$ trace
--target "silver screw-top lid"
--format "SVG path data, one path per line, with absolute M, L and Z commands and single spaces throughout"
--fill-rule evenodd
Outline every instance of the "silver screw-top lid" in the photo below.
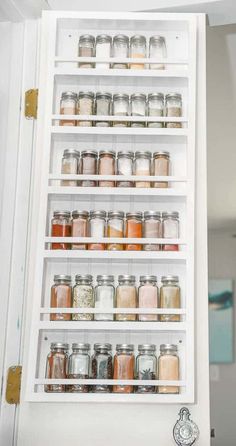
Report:
M 174 275 L 170 275 L 166 276 L 162 276 L 161 278 L 161 282 L 164 283 L 170 282 L 173 283 L 179 282 L 179 277 Z
M 129 45 L 129 37 L 123 34 L 117 34 L 119 35 L 115 35 L 113 38 L 113 43 L 124 43 L 128 45 Z
M 119 351 L 123 350 L 128 352 L 128 351 L 132 352 L 130 351 L 134 351 L 134 345 L 132 344 L 117 344 L 116 346 L 116 350 Z
M 170 153 L 166 151 L 157 151 L 159 152 L 154 152 L 153 154 L 153 158 L 164 157 L 168 158 L 169 160 L 170 156 Z
M 54 275 L 54 281 L 57 282 L 65 282 L 70 283 L 71 281 L 71 277 L 70 275 L 66 275 L 63 274 L 59 275 Z
M 176 353 L 178 350 L 178 349 L 177 345 L 173 344 L 161 344 L 160 346 L 160 350 L 161 352 L 172 351 Z
M 157 35 L 153 35 L 155 36 L 151 36 L 149 40 L 150 44 L 149 42 L 150 46 L 152 44 L 159 43 L 164 45 L 165 43 L 165 38 L 163 36 Z
M 69 345 L 68 343 L 54 342 L 52 344 L 51 342 L 50 348 L 51 350 L 58 349 L 65 350 L 69 350 Z
M 176 92 L 167 94 L 166 95 L 165 97 L 166 101 L 171 100 L 178 100 L 182 102 L 182 95 L 178 93 L 174 93 Z
M 169 218 L 178 219 L 179 217 L 179 213 L 176 211 L 172 211 L 174 212 L 162 212 L 162 218 L 164 219 Z
M 78 99 L 84 98 L 88 98 L 92 100 L 94 99 L 94 93 L 90 91 L 80 91 L 78 95 Z
M 130 282 L 134 282 L 136 281 L 136 277 L 133 275 L 119 275 L 118 278 L 118 282 L 121 283 L 128 281 Z
M 106 211 L 100 210 L 93 210 L 95 211 L 90 211 L 90 219 L 92 218 L 96 218 L 96 217 L 104 219 L 106 219 L 107 214 Z
M 72 343 L 72 348 L 73 352 L 75 350 L 86 350 L 86 351 L 90 350 L 90 344 L 86 343 Z
M 131 95 L 131 101 L 136 100 L 141 100 L 146 102 L 146 95 L 142 93 L 135 93 Z
M 157 92 L 159 93 L 152 93 L 148 94 L 148 101 L 151 100 L 159 100 L 163 102 L 164 102 L 164 94 L 162 93 Z
M 128 101 L 129 103 L 129 96 L 128 94 L 118 93 L 116 94 L 114 94 L 113 97 L 113 101 L 120 100 Z
M 151 159 L 152 155 L 152 153 L 148 151 L 136 151 L 135 154 L 135 158 L 144 158 Z
M 89 42 L 90 44 L 90 41 L 93 45 L 95 42 L 95 37 L 89 34 L 83 34 L 85 35 L 81 35 L 79 39 L 79 43 L 85 43 Z
M 115 218 L 124 219 L 125 213 L 122 211 L 109 211 L 108 214 L 108 219 Z
M 77 283 L 81 283 L 79 282 L 84 281 L 90 283 L 93 281 L 93 276 L 89 274 L 84 274 L 86 275 L 76 275 L 75 278 L 75 282 Z
M 62 92 L 61 98 L 64 100 L 65 99 L 70 99 L 77 100 L 77 93 L 70 91 L 65 91 L 67 92 Z
M 108 35 L 104 34 L 100 34 L 102 35 L 98 35 L 96 38 L 96 43 L 109 43 L 107 42 L 111 43 L 112 41 L 112 37 Z
M 103 99 L 113 100 L 112 99 L 112 94 L 108 92 L 97 92 L 96 95 L 96 100 Z
M 156 346 L 153 344 L 139 344 L 138 347 L 138 351 L 143 351 L 145 350 L 155 352 L 156 350 Z
M 103 350 L 110 351 L 112 350 L 112 345 L 109 343 L 95 343 L 94 346 L 94 350 L 99 352 L 99 351 Z
M 60 210 L 55 210 L 53 213 L 53 217 L 62 217 L 69 218 L 71 217 L 71 213 L 70 211 Z
M 63 157 L 75 156 L 79 158 L 80 156 L 80 152 L 75 149 L 65 149 L 63 153 Z
M 112 275 L 99 275 L 98 274 L 97 279 L 98 282 L 103 281 L 114 282 L 114 276 Z
M 96 157 L 97 159 L 98 153 L 96 151 L 92 150 L 84 150 L 82 151 L 81 152 L 81 157 L 84 157 L 89 155 L 90 156 Z
M 161 219 L 161 212 L 157 211 L 145 211 L 144 214 L 144 220 L 153 218 L 154 219 L 159 219 L 157 220 Z
M 117 156 L 119 157 L 117 158 L 123 158 L 121 157 L 133 159 L 134 157 L 134 153 L 130 151 L 119 151 Z
M 132 44 L 145 44 L 146 46 L 146 40 L 145 36 L 141 35 L 135 35 L 133 36 L 132 36 L 130 40 L 132 46 Z
M 157 282 L 157 276 L 153 275 L 144 275 L 140 276 L 140 282 Z
M 99 152 L 99 156 L 102 156 L 109 155 L 115 158 L 116 154 L 116 152 L 112 150 L 102 150 Z
M 143 216 L 143 213 L 139 211 L 135 212 L 130 212 L 126 213 L 126 218 L 129 219 L 137 219 L 142 220 Z
M 85 210 L 76 210 L 72 211 L 72 218 L 74 219 L 82 217 L 83 218 L 88 218 L 89 216 L 89 212 Z

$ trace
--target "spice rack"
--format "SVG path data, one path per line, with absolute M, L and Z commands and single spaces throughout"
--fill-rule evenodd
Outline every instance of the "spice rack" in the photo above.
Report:
M 194 403 L 194 212 L 195 190 L 196 56 L 197 20 L 193 14 L 100 13 L 56 12 L 43 13 L 42 26 L 39 120 L 37 135 L 37 148 L 42 151 L 41 184 L 39 203 L 38 235 L 36 246 L 36 259 L 33 298 L 33 311 L 26 394 L 26 400 L 40 402 L 118 402 L 147 403 Z M 160 343 L 172 343 L 178 345 L 181 368 L 179 382 L 168 381 L 168 385 L 180 386 L 180 393 L 171 395 L 155 394 L 97 394 L 45 393 L 45 364 L 50 345 L 55 340 L 63 342 L 110 342 L 114 348 L 116 343 L 127 342 L 137 345 L 144 342 L 153 343 L 159 348 Z M 182 290 L 182 308 L 171 311 L 182 316 L 182 322 L 126 322 L 80 321 L 54 322 L 49 320 L 49 316 L 55 309 L 50 308 L 49 292 L 55 274 L 74 274 L 79 273 L 84 274 L 136 274 L 155 274 L 159 277 L 166 274 L 175 274 L 179 276 Z M 49 224 L 52 213 L 56 208 L 67 209 L 94 209 L 135 211 L 150 210 L 179 211 L 181 224 L 180 239 L 168 241 L 181 245 L 178 252 L 149 251 L 88 251 L 50 250 L 50 243 L 58 239 L 50 237 Z M 182 123 L 182 128 L 82 127 L 59 126 L 59 120 L 67 116 L 58 114 L 61 92 L 65 90 L 77 91 L 82 90 L 118 92 L 130 94 L 137 92 L 147 93 L 160 91 L 166 94 L 177 90 L 183 96 L 183 117 L 168 120 Z M 85 149 L 139 150 L 144 149 L 153 152 L 159 149 L 171 152 L 172 170 L 170 177 L 138 177 L 144 181 L 169 181 L 168 189 L 140 188 L 62 187 L 60 180 L 137 180 L 137 177 L 69 175 L 61 175 L 60 162 L 64 148 L 73 148 L 80 150 Z M 128 36 L 138 33 L 145 35 L 147 39 L 154 34 L 160 33 L 166 37 L 168 57 L 162 61 L 148 58 L 142 59 L 143 63 L 165 63 L 165 70 L 103 69 L 78 69 L 78 62 L 140 62 L 140 59 L 88 58 L 76 58 L 79 35 L 89 33 L 96 35 L 103 32 L 113 36 L 121 31 Z M 115 121 L 114 116 L 83 116 L 73 115 L 70 119 L 98 120 Z M 129 239 L 129 242 L 147 243 L 148 239 Z M 165 244 L 165 239 L 150 239 L 152 243 Z M 127 239 L 109 239 L 109 243 L 118 242 L 126 243 Z M 97 312 L 91 309 L 73 309 L 74 312 Z M 66 313 L 72 310 L 57 307 L 56 312 Z M 89 238 L 89 242 L 107 242 L 106 238 L 100 240 Z M 74 243 L 85 242 L 84 238 L 73 238 Z M 147 313 L 162 314 L 162 309 L 152 310 Z M 124 121 L 131 122 L 137 118 L 125 117 Z M 129 309 L 118 309 L 119 313 L 128 313 Z M 156 380 L 151 384 L 160 385 L 167 384 Z M 89 384 L 98 384 L 99 380 L 89 380 Z M 85 384 L 85 380 L 77 380 L 72 382 Z M 63 380 L 62 384 L 69 384 L 72 380 Z M 159 122 L 169 119 L 157 117 Z M 141 309 L 132 309 L 138 315 Z M 153 122 L 153 117 L 144 120 Z M 100 308 L 99 313 L 107 311 Z

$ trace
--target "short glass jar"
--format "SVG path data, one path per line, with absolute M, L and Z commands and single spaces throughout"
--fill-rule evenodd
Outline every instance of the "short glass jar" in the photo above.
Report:
M 149 42 L 149 57 L 153 59 L 156 59 L 157 63 L 151 64 L 149 66 L 150 69 L 165 69 L 165 66 L 163 62 L 158 63 L 158 61 L 161 61 L 167 57 L 166 42 L 164 37 L 159 35 L 155 35 L 150 37 Z
M 156 211 L 145 211 L 144 213 L 143 234 L 144 238 L 161 238 L 162 236 L 161 214 L 160 212 Z M 161 250 L 161 246 L 158 244 L 149 244 L 151 243 L 143 245 L 143 250 L 146 251 L 157 251 Z
M 116 289 L 116 308 L 137 308 L 137 292 L 135 284 L 135 280 L 136 280 L 134 275 L 118 275 L 118 282 L 119 284 Z M 116 314 L 116 321 L 136 321 L 136 314 L 126 314 L 122 313 L 120 314 Z
M 92 374 L 92 379 L 112 379 L 113 375 L 112 370 L 112 353 L 111 355 L 112 348 L 111 344 L 107 343 L 103 344 L 97 342 L 94 346 L 94 353 L 92 357 L 92 368 L 91 366 Z M 92 391 L 95 393 L 107 393 L 111 392 L 112 386 L 102 384 L 98 384 L 92 387 Z
M 87 237 L 88 235 L 88 224 L 89 212 L 87 211 L 82 211 L 76 210 L 72 212 L 72 234 L 71 232 L 72 237 Z M 86 250 L 87 248 L 87 244 L 85 243 L 72 243 L 71 245 L 71 249 Z
M 106 211 L 95 210 L 90 212 L 89 227 L 89 236 L 91 237 L 100 238 L 105 237 L 106 231 Z M 105 244 L 103 243 L 89 243 L 88 246 L 88 250 L 104 250 L 105 248 Z
M 131 116 L 144 117 L 146 116 L 146 95 L 141 93 L 135 93 L 131 95 Z M 145 127 L 146 123 L 147 122 L 139 121 L 131 122 L 131 127 Z
M 92 150 L 83 150 L 81 153 L 81 160 L 80 173 L 83 175 L 96 175 L 97 173 L 97 152 Z M 97 184 L 97 182 L 93 180 L 82 180 L 81 182 L 81 186 L 84 187 L 95 187 Z
M 73 289 L 73 308 L 94 308 L 94 290 L 92 285 L 93 277 L 88 274 L 86 275 L 75 275 L 75 281 L 76 283 Z M 78 321 L 85 320 L 89 321 L 93 320 L 93 313 L 72 313 L 72 320 Z
M 68 364 L 68 379 L 89 379 L 90 361 L 90 357 L 89 353 L 90 349 L 90 345 L 86 343 L 72 343 L 72 353 L 69 357 Z M 73 384 L 66 387 L 66 391 L 73 393 L 89 393 L 89 386 L 82 384 Z
M 113 57 L 116 58 L 124 59 L 129 57 L 129 37 L 125 35 L 121 34 L 119 34 L 113 37 Z M 112 67 L 114 68 L 112 69 L 126 69 L 128 68 L 128 64 L 123 61 L 124 62 L 113 63 Z
M 182 115 L 182 98 L 181 94 L 175 93 L 171 93 L 166 95 L 166 104 L 165 102 L 166 116 L 169 117 L 181 117 Z M 169 128 L 180 128 L 182 127 L 182 123 L 180 122 L 166 122 L 166 127 Z
M 139 35 L 135 35 L 131 37 L 130 42 L 130 57 L 133 58 L 137 59 L 141 59 L 146 57 L 146 40 L 145 36 Z M 134 62 L 135 63 L 130 63 L 130 68 L 133 69 L 142 69 L 146 68 L 144 63 L 140 63 Z
M 96 95 L 96 105 L 95 103 L 96 109 L 96 115 L 99 116 L 99 115 L 104 116 L 109 116 L 111 115 L 112 105 L 112 96 L 110 93 L 106 93 L 98 92 Z M 111 123 L 110 121 L 96 121 L 94 126 L 101 127 L 108 127 L 112 124 Z
M 153 275 L 144 275 L 140 277 L 140 285 L 138 291 L 138 307 L 147 309 L 148 308 L 158 308 L 158 296 L 157 277 Z M 139 314 L 139 321 L 158 321 L 158 314 Z
M 54 237 L 70 237 L 71 235 L 71 213 L 68 211 L 54 211 L 53 213 L 53 217 L 51 221 L 51 236 Z M 51 249 L 59 249 L 64 250 L 71 249 L 71 244 L 69 243 L 59 242 L 55 242 L 51 244 Z
M 156 346 L 152 344 L 139 344 L 138 349 L 139 353 L 136 359 L 136 378 L 139 380 L 157 380 L 157 363 L 156 350 Z M 140 385 L 136 388 L 137 393 L 155 393 L 156 391 L 155 386 L 144 385 Z
M 126 227 L 125 236 L 128 238 L 142 238 L 142 219 L 143 215 L 142 212 L 130 212 L 126 214 Z M 141 244 L 126 244 L 125 246 L 125 250 L 130 251 L 141 251 L 142 248 Z
M 113 379 L 120 380 L 133 380 L 134 378 L 135 363 L 134 348 L 133 344 L 116 344 L 116 353 L 114 357 L 114 366 Z M 124 385 L 120 384 L 118 385 L 113 385 L 113 393 L 133 393 L 133 385 Z
M 72 300 L 71 275 L 54 275 L 54 283 L 51 288 L 51 295 L 50 308 L 71 308 Z M 50 313 L 50 321 L 67 321 L 71 320 L 71 314 L 67 313 L 63 314 L 64 313 Z
M 78 96 L 77 109 L 77 114 L 80 115 L 86 115 L 90 116 L 93 115 L 94 111 L 94 93 L 89 91 L 87 92 L 81 91 Z M 93 123 L 91 120 L 78 120 L 77 122 L 77 126 L 86 127 L 91 127 Z
M 125 94 L 114 94 L 113 97 L 113 114 L 114 116 L 127 117 L 129 114 L 129 95 Z M 128 122 L 126 121 L 114 121 L 113 123 L 113 127 L 126 127 L 128 126 Z
M 117 175 L 122 175 L 126 176 L 133 175 L 133 162 L 134 156 L 133 152 L 127 151 L 119 151 L 117 157 Z M 117 181 L 117 187 L 133 187 L 133 183 L 132 181 L 128 181 L 124 180 L 126 181 Z
M 122 238 L 124 237 L 124 215 L 125 215 L 123 211 L 110 211 L 108 212 L 107 231 L 107 237 L 111 237 Z M 112 251 L 122 251 L 123 249 L 123 244 L 115 243 L 111 243 L 107 244 L 107 250 Z
M 134 174 L 137 176 L 151 176 L 151 164 L 152 156 L 151 152 L 145 151 L 137 151 L 136 153 L 135 151 L 134 170 Z M 135 186 L 139 188 L 150 188 L 151 186 L 151 182 L 149 181 L 135 181 Z
M 60 106 L 60 114 L 63 115 L 76 115 L 77 113 L 77 94 L 73 92 L 69 91 L 67 92 L 63 92 L 61 97 Z M 67 120 L 65 120 L 61 119 L 59 124 L 61 125 L 59 126 L 76 126 L 76 120 L 71 119 Z
M 96 63 L 96 68 L 100 69 L 109 68 L 110 68 L 110 63 L 106 63 L 106 59 L 111 57 L 112 44 L 112 40 L 111 36 L 104 34 L 100 35 L 98 35 L 96 39 L 96 57 L 98 58 L 102 58 L 105 60 L 102 62 Z
M 46 364 L 46 368 L 45 379 L 67 379 L 68 361 L 68 354 L 69 346 L 67 343 L 55 342 L 56 343 L 51 343 L 50 352 L 47 357 Z M 46 392 L 64 393 L 66 390 L 66 386 L 61 384 L 50 384 L 44 386 L 45 393 Z
M 164 309 L 165 308 L 175 309 L 179 309 L 181 304 L 180 299 L 180 291 L 179 280 L 178 276 L 174 276 L 168 275 L 170 276 L 163 276 L 161 279 L 162 285 L 160 289 L 160 308 Z M 180 315 L 170 314 L 163 315 L 163 313 L 160 317 L 160 322 L 180 322 Z
M 148 122 L 147 126 L 150 128 L 160 128 L 164 127 L 164 122 L 158 122 L 158 118 L 156 117 L 163 117 L 164 115 L 164 95 L 161 93 L 152 93 L 148 95 L 147 107 L 147 111 L 148 117 L 155 117 L 155 120 L 152 122 Z
M 114 276 L 110 275 L 97 275 L 97 284 L 95 288 L 95 308 L 108 309 L 114 309 L 115 295 L 114 280 Z M 94 320 L 101 321 L 113 321 L 113 313 L 94 313 Z
M 158 375 L 159 380 L 168 380 L 179 381 L 179 361 L 177 345 L 169 344 L 161 344 L 160 347 L 160 355 L 158 359 L 158 371 L 159 377 Z M 163 394 L 179 394 L 179 387 L 175 386 L 158 386 L 158 393 Z
M 167 238 L 165 239 L 171 238 L 178 239 L 179 237 L 179 213 L 177 212 L 163 212 L 162 215 L 162 228 L 163 238 Z M 166 251 L 178 251 L 179 249 L 179 245 L 173 244 L 167 244 L 163 245 L 163 250 Z
M 99 161 L 98 174 L 101 175 L 115 175 L 115 167 L 116 161 L 115 163 L 116 153 L 112 150 L 103 150 L 99 152 Z M 99 186 L 102 187 L 112 187 L 116 186 L 114 181 L 106 180 L 102 180 L 100 181 L 99 182 Z
M 63 175 L 68 174 L 75 175 L 79 173 L 79 164 L 80 154 L 77 150 L 73 149 L 68 149 L 64 150 L 63 155 L 61 166 L 61 172 Z M 61 186 L 77 187 L 78 183 L 76 180 L 61 180 Z
M 169 176 L 170 174 L 170 157 L 169 152 L 168 152 L 162 151 L 164 152 L 155 152 L 153 155 L 153 174 L 156 176 Z M 168 188 L 168 182 L 162 181 L 156 181 L 158 182 L 153 182 L 153 187 L 158 188 Z
M 79 39 L 78 56 L 81 57 L 94 57 L 95 55 L 95 40 L 94 36 L 87 34 L 83 35 L 81 35 Z M 78 66 L 80 67 L 78 68 L 88 68 L 86 69 L 94 68 L 94 63 L 90 62 L 79 62 Z

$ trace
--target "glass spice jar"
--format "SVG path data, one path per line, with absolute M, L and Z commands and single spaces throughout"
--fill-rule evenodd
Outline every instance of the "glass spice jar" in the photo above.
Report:
M 68 211 L 54 211 L 53 213 L 53 217 L 51 221 L 51 236 L 54 237 L 70 237 L 71 235 L 71 213 Z M 71 249 L 71 244 L 62 242 L 63 243 L 57 242 L 55 242 L 51 244 L 51 249 L 59 249 L 64 250 Z
M 91 211 L 90 213 L 89 228 L 89 236 L 92 237 L 100 238 L 101 237 L 105 237 L 106 229 L 106 212 L 97 210 L 98 211 Z M 104 250 L 105 248 L 105 244 L 103 243 L 89 243 L 88 246 L 88 250 Z
M 113 379 L 122 380 L 134 380 L 135 359 L 133 351 L 134 353 L 134 346 L 131 344 L 116 344 L 116 353 L 114 357 L 114 366 Z M 133 393 L 133 385 L 125 385 L 119 384 L 121 385 L 113 385 L 113 393 Z
M 94 308 L 94 290 L 92 284 L 93 277 L 88 274 L 86 275 L 75 275 L 75 281 L 76 283 L 73 289 L 73 308 Z M 80 321 L 81 320 L 85 320 L 89 321 L 93 320 L 93 313 L 73 313 L 72 316 L 72 320 Z
M 135 283 L 135 275 L 118 275 L 118 282 L 119 284 L 116 289 L 116 308 L 136 308 L 137 304 L 137 293 Z M 136 321 L 136 314 L 127 314 L 121 313 L 123 314 L 116 314 L 116 321 Z
M 144 213 L 143 234 L 144 238 L 161 238 L 162 236 L 161 215 L 161 213 L 156 211 L 145 211 Z M 143 250 L 146 251 L 157 251 L 161 250 L 161 248 L 159 244 L 147 244 L 143 245 Z
M 163 117 L 164 115 L 164 95 L 161 93 L 152 93 L 148 95 L 147 109 L 149 118 L 150 117 Z M 158 122 L 158 119 L 154 119 L 156 120 L 152 122 L 148 122 L 147 125 L 150 128 L 160 128 L 164 127 L 164 123 L 162 122 Z
M 175 93 L 171 93 L 166 95 L 166 103 L 165 107 L 166 111 L 166 116 L 169 117 L 181 117 L 182 115 L 182 98 L 181 94 Z M 169 128 L 180 128 L 182 127 L 182 123 L 180 122 L 166 122 L 166 127 Z
M 95 308 L 108 309 L 113 309 L 114 307 L 115 294 L 114 281 L 114 276 L 110 275 L 97 275 L 97 285 L 95 288 Z M 94 320 L 109 321 L 113 321 L 113 313 L 94 313 Z
M 151 152 L 145 151 L 137 151 L 136 153 L 135 151 L 134 170 L 134 174 L 137 176 L 151 176 L 151 164 L 152 156 Z M 151 182 L 149 181 L 135 181 L 135 187 L 144 188 L 150 188 L 151 186 Z
M 129 57 L 129 37 L 125 35 L 121 34 L 119 34 L 113 37 L 113 57 L 116 58 L 125 59 Z M 112 67 L 114 68 L 112 69 L 126 69 L 128 68 L 128 64 L 123 61 L 124 62 L 113 63 Z
M 110 211 L 108 212 L 107 231 L 107 237 L 111 237 L 122 238 L 124 237 L 124 215 L 125 215 L 123 211 Z M 122 251 L 123 249 L 123 244 L 114 243 L 111 243 L 107 244 L 107 250 L 117 251 Z
M 94 346 L 94 354 L 92 358 L 92 379 L 112 379 L 112 357 L 111 353 L 112 347 L 109 343 L 104 344 L 96 343 Z M 107 393 L 111 392 L 111 386 L 102 384 L 97 384 L 99 385 L 92 386 L 92 391 L 96 393 Z
M 133 175 L 133 162 L 134 156 L 133 152 L 127 151 L 120 151 L 118 152 L 117 161 L 117 175 L 122 175 L 126 176 Z M 133 183 L 132 181 L 128 181 L 124 180 L 126 181 L 117 181 L 117 187 L 133 187 Z
M 77 94 L 73 92 L 69 91 L 67 92 L 63 92 L 61 97 L 60 106 L 60 114 L 63 115 L 76 115 L 77 109 Z M 65 120 L 61 119 L 59 125 L 62 126 L 76 126 L 76 120 L 70 119 L 72 120 Z
M 111 115 L 112 105 L 112 95 L 109 93 L 102 93 L 100 92 L 96 94 L 96 101 L 95 105 L 96 109 L 96 115 L 99 116 L 99 115 L 104 116 L 109 116 Z M 111 123 L 109 122 L 111 121 L 96 121 L 94 126 L 101 127 L 109 127 Z
M 143 275 L 145 276 L 140 276 L 140 285 L 138 291 L 138 307 L 141 308 L 158 308 L 158 288 L 156 284 L 157 284 L 157 277 L 153 275 Z M 139 314 L 139 321 L 157 321 L 158 319 L 158 315 L 156 314 Z
M 157 368 L 156 346 L 152 344 L 139 344 L 138 349 L 139 353 L 136 359 L 136 378 L 139 380 L 156 380 Z M 155 386 L 144 385 L 140 385 L 136 388 L 137 393 L 155 393 L 156 391 Z
M 97 152 L 92 150 L 83 150 L 81 153 L 81 174 L 84 175 L 96 175 L 97 173 Z M 93 180 L 82 180 L 81 182 L 81 186 L 84 187 L 95 187 L 97 184 L 97 182 Z
M 80 211 L 76 210 L 72 212 L 72 234 L 71 232 L 72 237 L 87 237 L 88 235 L 88 222 L 89 212 L 87 211 Z M 86 250 L 87 248 L 87 244 L 85 243 L 72 243 L 71 248 L 71 249 Z
M 54 283 L 51 288 L 51 297 L 50 308 L 71 308 L 72 300 L 71 275 L 54 275 Z M 50 321 L 71 321 L 71 314 L 67 313 L 50 313 Z
M 136 93 L 131 95 L 131 116 L 144 117 L 146 116 L 146 95 L 141 93 Z M 131 127 L 145 127 L 146 123 L 141 121 L 136 120 L 138 121 L 136 122 L 131 122 Z
M 156 59 L 157 63 L 151 64 L 149 66 L 150 69 L 165 69 L 165 66 L 163 62 L 160 62 L 167 57 L 166 42 L 164 37 L 159 35 L 155 35 L 150 37 L 149 42 L 149 57 L 153 59 Z
M 89 115 L 89 116 L 93 115 L 94 111 L 94 94 L 95 93 L 87 91 L 89 92 L 80 91 L 78 96 L 77 109 L 77 114 L 80 115 Z M 78 120 L 77 122 L 77 126 L 86 127 L 91 127 L 93 123 L 91 120 Z
M 112 150 L 103 150 L 99 152 L 99 161 L 98 174 L 101 175 L 115 175 L 115 161 L 116 153 Z M 99 186 L 102 187 L 112 187 L 116 186 L 114 181 L 106 180 L 102 180 L 100 181 L 99 182 Z
M 78 56 L 81 57 L 94 57 L 95 55 L 95 40 L 94 36 L 87 34 L 83 35 L 81 35 L 79 39 Z M 78 68 L 88 68 L 86 69 L 94 68 L 94 63 L 90 62 L 79 62 L 78 66 L 80 67 Z
M 68 379 L 89 379 L 90 361 L 90 357 L 89 353 L 90 349 L 90 345 L 86 343 L 72 343 L 72 353 L 69 357 L 68 364 Z M 66 387 L 66 391 L 73 393 L 89 393 L 89 386 L 82 384 L 73 384 Z
M 162 215 L 162 228 L 163 238 L 173 238 L 178 239 L 179 237 L 179 213 L 177 212 L 163 212 Z M 173 244 L 164 244 L 163 246 L 163 250 L 166 251 L 178 251 L 179 249 L 179 245 Z
M 180 291 L 179 280 L 178 276 L 174 276 L 168 275 L 170 276 L 163 276 L 161 279 L 162 285 L 160 289 L 160 308 L 164 308 L 179 309 L 180 307 Z M 180 315 L 167 314 L 165 315 L 160 315 L 160 322 L 180 322 Z
M 61 172 L 63 175 L 66 174 L 75 174 L 75 175 L 79 173 L 79 162 L 80 154 L 77 150 L 73 149 L 67 149 L 65 150 L 64 151 L 61 166 Z M 61 186 L 77 187 L 78 183 L 76 180 L 61 180 Z
M 68 354 L 69 346 L 67 343 L 55 342 L 50 345 L 50 352 L 47 357 L 46 364 L 46 368 L 45 379 L 67 379 L 68 359 Z M 45 392 L 51 392 L 62 393 L 66 391 L 66 386 L 61 384 L 50 384 L 44 386 Z
M 131 212 L 126 214 L 126 227 L 125 236 L 128 238 L 142 238 L 142 219 L 143 215 L 142 212 Z M 141 248 L 141 244 L 126 244 L 125 246 L 125 250 L 130 251 L 141 251 L 142 247 Z
M 133 58 L 137 59 L 141 59 L 146 57 L 146 40 L 145 36 L 139 35 L 135 35 L 131 37 L 130 42 L 130 57 Z M 133 69 L 142 69 L 146 68 L 144 63 L 140 63 L 134 62 L 135 63 L 130 63 L 130 68 Z
M 96 63 L 96 68 L 100 69 L 105 68 L 110 68 L 110 63 L 106 63 L 106 59 L 111 57 L 112 44 L 112 40 L 111 36 L 104 34 L 100 35 L 98 35 L 96 39 L 96 57 L 98 58 L 102 58 L 105 60 L 102 62 Z
M 170 172 L 170 157 L 169 152 L 168 152 L 162 151 L 164 152 L 155 152 L 153 155 L 153 168 L 154 166 L 153 172 L 155 176 L 169 176 Z M 160 182 L 158 181 L 153 183 L 153 187 L 158 188 L 168 188 L 168 182 L 162 181 Z
M 113 97 L 113 114 L 114 116 L 118 116 L 125 117 L 129 115 L 129 95 L 125 94 L 114 94 Z M 126 121 L 114 121 L 113 123 L 113 127 L 126 127 L 128 126 L 128 122 Z
M 170 344 L 162 344 L 160 347 L 160 355 L 158 361 L 159 380 L 171 380 L 175 381 L 179 380 L 179 358 L 177 352 L 178 350 L 176 345 Z M 158 393 L 163 394 L 179 394 L 179 387 L 175 386 L 158 386 Z

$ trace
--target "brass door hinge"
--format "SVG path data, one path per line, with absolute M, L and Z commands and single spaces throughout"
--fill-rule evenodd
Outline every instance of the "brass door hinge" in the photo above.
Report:
M 38 89 L 31 89 L 25 92 L 25 117 L 29 119 L 32 118 L 37 119 L 38 98 Z
M 7 381 L 6 392 L 6 400 L 8 404 L 19 404 L 20 400 L 21 379 L 22 370 L 22 366 L 13 366 L 8 369 Z

